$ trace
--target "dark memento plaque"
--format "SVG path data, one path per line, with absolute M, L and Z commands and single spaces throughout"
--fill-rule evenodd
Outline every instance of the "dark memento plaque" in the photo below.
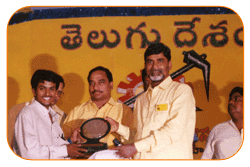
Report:
M 107 135 L 110 131 L 111 127 L 109 123 L 109 122 L 102 118 L 93 118 L 86 121 L 82 124 L 80 128 L 81 130 L 80 135 L 88 141 L 85 143 L 83 143 L 81 147 L 87 149 L 88 151 L 85 158 L 89 157 L 90 156 L 97 151 L 108 149 L 107 143 L 103 143 L 99 141 L 99 140 Z

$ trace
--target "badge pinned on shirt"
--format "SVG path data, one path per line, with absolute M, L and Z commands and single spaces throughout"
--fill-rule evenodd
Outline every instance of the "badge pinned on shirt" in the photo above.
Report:
M 168 104 L 161 104 L 157 105 L 156 109 L 158 110 L 156 111 L 163 111 L 168 109 Z

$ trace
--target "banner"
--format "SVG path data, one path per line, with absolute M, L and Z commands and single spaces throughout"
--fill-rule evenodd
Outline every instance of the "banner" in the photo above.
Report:
M 199 140 L 196 144 L 195 154 L 196 158 L 200 157 L 205 146 L 205 142 L 210 130 L 217 124 L 229 120 L 230 116 L 227 112 L 228 96 L 232 88 L 236 86 L 243 86 L 243 22 L 237 14 L 186 14 L 184 15 L 117 16 L 88 17 L 46 19 L 38 19 L 11 25 L 8 26 L 7 39 L 7 49 L 8 109 L 14 105 L 24 102 L 30 101 L 33 97 L 31 90 L 30 80 L 33 73 L 38 69 L 48 69 L 54 71 L 63 76 L 66 86 L 64 89 L 64 95 L 58 103 L 59 108 L 68 114 L 74 107 L 88 100 L 89 98 L 87 77 L 90 70 L 99 65 L 107 68 L 112 72 L 114 81 L 114 88 L 112 92 L 112 97 L 123 103 L 132 100 L 129 104 L 133 108 L 133 97 L 136 97 L 142 90 L 141 71 L 144 67 L 144 52 L 149 44 L 157 42 L 161 42 L 168 46 L 171 50 L 173 67 L 170 73 L 172 74 L 189 64 L 184 61 L 184 52 L 195 51 L 203 60 L 198 61 L 196 65 L 180 75 L 176 74 L 175 80 L 187 83 L 192 87 L 196 101 L 197 112 L 196 131 Z

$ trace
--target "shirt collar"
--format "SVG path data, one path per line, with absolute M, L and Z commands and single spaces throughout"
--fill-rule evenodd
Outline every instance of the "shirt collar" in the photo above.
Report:
M 236 125 L 235 124 L 232 119 L 228 121 L 230 122 L 228 123 L 232 126 L 234 126 L 232 127 L 238 131 L 238 129 Z M 242 128 L 240 134 L 242 134 L 243 130 Z
M 64 114 L 64 112 L 63 111 L 59 109 L 59 108 L 56 104 L 52 106 L 52 108 L 55 112 L 61 116 L 65 115 Z
M 116 106 L 116 102 L 115 101 L 111 96 L 109 100 L 106 104 L 103 105 L 109 104 L 114 106 L 115 104 Z M 93 104 L 91 105 L 96 104 L 90 99 L 87 103 L 86 101 L 86 105 L 89 104 Z
M 55 112 L 60 115 L 63 116 L 64 114 L 64 112 L 60 110 L 56 104 L 54 105 L 53 106 L 48 109 L 50 110 L 51 109 L 54 111 L 51 111 L 51 115 L 52 114 Z M 37 104 L 38 103 L 43 107 L 46 109 L 48 108 L 46 108 L 37 101 L 36 101 L 34 97 L 30 102 L 26 102 L 26 106 L 32 104 L 35 100 Z
M 171 76 L 169 76 L 166 78 L 157 86 L 155 88 L 157 87 L 161 89 L 166 90 L 169 86 L 173 80 L 172 80 Z M 152 89 L 150 85 L 149 89 Z
M 115 100 L 111 97 L 107 103 L 111 104 L 111 105 L 115 106 L 116 104 Z
M 51 108 L 52 107 L 48 107 L 50 108 L 48 109 L 42 105 L 42 104 L 35 100 L 31 103 L 34 103 L 44 114 L 48 114 Z
M 57 114 L 50 106 L 49 109 L 48 109 L 38 102 L 39 101 L 34 100 L 32 103 L 36 105 L 40 110 L 43 114 L 47 116 L 48 114 L 49 113 L 50 113 L 52 117 L 56 116 Z

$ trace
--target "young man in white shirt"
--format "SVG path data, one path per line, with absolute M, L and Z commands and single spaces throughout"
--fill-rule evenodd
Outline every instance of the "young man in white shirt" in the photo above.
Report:
M 86 150 L 81 148 L 79 144 L 68 144 L 75 141 L 79 132 L 78 130 L 75 130 L 71 136 L 68 141 L 63 139 L 63 132 L 58 122 L 59 115 L 50 107 L 54 99 L 58 89 L 59 85 L 58 75 L 52 71 L 46 70 L 37 70 L 33 75 L 31 80 L 32 90 L 35 99 L 33 103 L 23 108 L 20 112 L 16 120 L 14 136 L 13 149 L 15 153 L 23 158 L 28 159 L 55 159 L 74 158 L 83 157 Z

